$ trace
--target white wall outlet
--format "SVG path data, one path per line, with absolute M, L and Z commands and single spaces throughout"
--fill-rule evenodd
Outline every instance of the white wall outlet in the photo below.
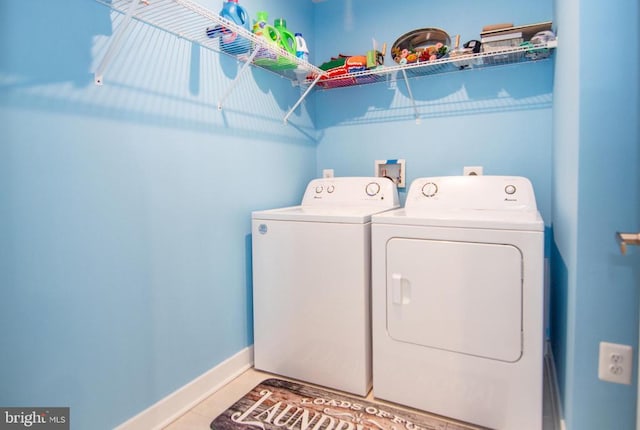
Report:
M 374 175 L 377 177 L 387 177 L 393 180 L 396 184 L 398 188 L 406 188 L 405 176 L 405 159 L 392 159 L 390 160 L 375 160 L 375 168 Z
M 478 176 L 483 175 L 483 167 L 481 166 L 466 166 L 463 168 L 463 172 L 464 176 Z
M 633 360 L 633 351 L 631 346 L 627 345 L 617 344 L 605 342 L 600 342 L 599 355 L 599 364 L 598 375 L 599 379 L 606 381 L 623 384 L 631 384 Z
M 332 169 L 323 169 L 322 173 L 322 177 L 325 178 L 333 178 L 334 176 L 334 170 Z

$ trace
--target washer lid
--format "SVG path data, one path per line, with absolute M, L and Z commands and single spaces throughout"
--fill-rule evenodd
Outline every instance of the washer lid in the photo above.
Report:
M 252 212 L 252 219 L 269 220 L 292 221 L 303 222 L 348 223 L 359 224 L 371 222 L 372 215 L 377 214 L 388 209 L 363 206 L 330 207 L 318 206 L 313 206 L 309 207 L 300 205 L 292 207 Z

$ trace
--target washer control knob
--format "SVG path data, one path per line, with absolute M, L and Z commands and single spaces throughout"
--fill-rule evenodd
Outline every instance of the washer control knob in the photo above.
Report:
M 375 182 L 370 182 L 372 183 L 367 184 L 365 190 L 367 195 L 369 196 L 373 196 L 377 195 L 380 191 L 380 186 L 379 184 Z
M 316 194 L 318 194 L 322 192 L 323 191 L 323 187 L 321 185 L 317 185 L 319 186 L 316 186 L 315 190 Z
M 513 195 L 516 191 L 516 187 L 513 185 L 507 185 L 505 188 L 505 190 L 506 194 L 511 195 Z
M 329 193 L 333 193 L 335 189 L 334 185 L 329 185 L 327 188 L 327 192 Z
M 436 195 L 438 191 L 438 188 L 436 184 L 432 182 L 427 182 L 422 188 L 422 192 L 425 197 L 432 197 Z

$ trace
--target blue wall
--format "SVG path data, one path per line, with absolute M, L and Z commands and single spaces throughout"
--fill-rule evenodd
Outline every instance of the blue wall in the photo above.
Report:
M 631 248 L 628 256 L 622 256 L 614 239 L 615 231 L 638 231 L 640 219 L 640 137 L 638 120 L 640 116 L 639 61 L 637 49 L 627 52 L 614 62 L 601 61 L 592 54 L 606 52 L 610 45 L 598 35 L 598 28 L 613 28 L 620 40 L 638 40 L 639 9 L 637 0 L 618 1 L 615 8 L 602 4 L 577 0 L 558 2 L 558 20 L 562 46 L 573 46 L 577 49 L 558 49 L 554 113 L 555 124 L 554 139 L 554 249 L 553 287 L 557 296 L 556 329 L 553 336 L 568 429 L 636 428 L 637 358 L 634 358 L 633 385 L 617 385 L 598 380 L 597 373 L 599 341 L 606 341 L 632 345 L 638 352 L 638 287 L 640 283 L 640 253 Z
M 304 106 L 291 117 L 291 126 L 283 125 L 284 112 L 296 102 L 300 90 L 269 72 L 251 70 L 219 112 L 216 103 L 238 70 L 235 60 L 205 51 L 150 27 L 135 25 L 121 52 L 106 71 L 104 87 L 95 87 L 91 71 L 96 67 L 119 20 L 106 7 L 89 0 L 29 1 L 13 0 L 0 3 L 0 67 L 0 263 L 2 352 L 0 358 L 0 404 L 6 406 L 70 406 L 73 429 L 108 429 L 120 424 L 252 343 L 250 244 L 250 211 L 297 203 L 316 166 L 313 124 Z M 271 3 L 272 13 L 285 15 L 291 25 L 312 32 L 311 3 L 292 9 L 284 0 Z M 243 1 L 250 11 L 256 11 L 258 1 Z M 217 11 L 222 2 L 202 2 Z
M 574 285 L 577 274 L 576 250 L 577 242 L 578 190 L 579 136 L 579 111 L 576 107 L 580 99 L 580 51 L 576 49 L 559 49 L 556 53 L 556 73 L 554 89 L 554 122 L 552 220 L 554 235 L 553 239 L 551 265 L 551 289 L 553 296 L 551 311 L 552 333 L 551 338 L 558 376 L 558 382 L 565 410 L 571 409 L 574 400 L 572 363 L 575 359 L 575 349 L 569 344 L 574 342 L 574 325 L 569 323 L 575 318 L 575 288 L 570 289 L 568 285 Z M 559 25 L 558 36 L 566 46 L 579 46 L 580 41 L 579 28 L 579 0 L 564 0 L 556 4 L 557 9 L 556 14 Z
M 615 229 L 637 230 L 640 217 L 638 55 L 634 48 L 610 61 L 594 61 L 595 56 L 613 49 L 610 38 L 602 38 L 601 28 L 615 29 L 615 41 L 638 41 L 638 1 L 625 0 L 614 7 L 574 0 L 536 2 L 497 0 L 476 5 L 460 0 L 438 4 L 368 2 L 364 0 L 329 0 L 317 3 L 297 0 L 241 0 L 253 17 L 259 8 L 287 19 L 290 29 L 304 33 L 316 65 L 339 53 L 360 54 L 371 48 L 373 38 L 390 46 L 403 32 L 426 26 L 440 27 L 464 40 L 476 38 L 483 24 L 508 21 L 520 24 L 554 19 L 561 45 L 550 61 L 418 78 L 410 81 L 421 119 L 417 125 L 404 81 L 317 92 L 283 126 L 282 117 L 297 99 L 300 90 L 268 72 L 251 69 L 218 112 L 215 105 L 239 70 L 235 60 L 200 49 L 161 31 L 137 24 L 105 75 L 105 86 L 95 87 L 92 76 L 121 18 L 92 0 L 11 0 L 0 3 L 0 126 L 0 284 L 3 297 L 0 321 L 5 347 L 0 362 L 0 405 L 71 405 L 74 428 L 109 428 L 121 423 L 252 343 L 250 247 L 250 211 L 297 203 L 308 180 L 326 168 L 334 168 L 337 175 L 371 175 L 375 159 L 406 158 L 408 182 L 420 176 L 460 174 L 464 165 L 483 165 L 487 174 L 523 175 L 532 178 L 545 224 L 551 232 L 553 344 L 568 429 L 634 428 L 636 387 L 610 384 L 597 380 L 597 347 L 600 340 L 631 344 L 637 352 L 639 252 L 622 259 L 612 237 Z M 200 1 L 215 11 L 222 2 Z

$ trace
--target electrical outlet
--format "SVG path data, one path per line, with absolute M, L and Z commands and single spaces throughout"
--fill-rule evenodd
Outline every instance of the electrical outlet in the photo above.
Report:
M 483 175 L 483 167 L 481 166 L 465 166 L 463 169 L 463 175 L 466 176 L 478 176 Z
M 631 384 L 632 369 L 633 361 L 633 352 L 632 347 L 628 345 L 616 344 L 605 342 L 600 342 L 599 355 L 599 364 L 598 375 L 599 379 L 606 381 L 623 384 Z
M 334 170 L 332 169 L 323 169 L 322 174 L 323 172 L 323 178 L 333 178 L 334 176 Z

